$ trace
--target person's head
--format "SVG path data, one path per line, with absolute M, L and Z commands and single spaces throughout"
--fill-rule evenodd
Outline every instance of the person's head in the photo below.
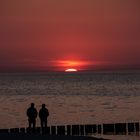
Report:
M 46 105 L 44 104 L 42 104 L 42 108 L 45 108 Z
M 31 103 L 31 107 L 34 108 L 34 103 Z

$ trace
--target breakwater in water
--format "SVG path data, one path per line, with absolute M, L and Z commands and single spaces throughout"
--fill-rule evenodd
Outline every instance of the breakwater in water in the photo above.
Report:
M 48 126 L 48 127 L 43 129 L 43 130 L 39 127 L 34 128 L 36 129 L 22 128 L 16 128 L 4 129 L 0 129 L 0 133 L 26 133 L 30 134 L 34 133 L 39 134 L 58 135 L 62 135 L 75 136 L 84 136 L 96 134 L 111 135 L 131 135 L 131 134 L 135 135 L 139 135 L 140 131 L 140 123 L 138 122 L 131 122 L 127 123 L 123 123 L 105 124 L 85 124 L 73 125 L 64 125 L 52 126 Z

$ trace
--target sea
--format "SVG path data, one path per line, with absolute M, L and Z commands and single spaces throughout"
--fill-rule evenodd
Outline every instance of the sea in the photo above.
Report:
M 29 106 L 33 102 L 38 111 L 43 103 L 45 104 L 48 109 L 50 114 L 48 118 L 48 125 L 62 125 L 85 124 L 101 124 L 105 123 L 132 122 L 140 122 L 140 71 L 104 71 L 82 72 L 48 72 L 16 73 L 0 73 L 0 128 L 24 127 L 28 127 L 28 120 L 26 115 L 26 111 Z M 40 126 L 39 118 L 37 118 L 37 125 Z

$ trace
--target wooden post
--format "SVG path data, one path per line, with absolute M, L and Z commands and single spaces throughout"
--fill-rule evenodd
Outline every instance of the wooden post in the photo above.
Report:
M 133 135 L 135 131 L 135 127 L 134 123 L 128 123 L 128 134 L 132 135 L 131 134 L 133 133 Z
M 98 134 L 102 134 L 102 125 L 98 125 L 97 127 L 98 131 Z
M 69 136 L 72 135 L 71 130 L 71 125 L 67 125 L 67 132 L 66 130 L 67 134 L 65 134 Z
M 115 134 L 121 134 L 126 135 L 127 130 L 126 127 L 126 123 L 116 123 L 115 126 Z
M 137 121 L 135 124 L 135 131 L 138 132 L 140 131 L 139 123 Z
M 42 130 L 42 134 L 49 134 L 50 136 L 50 127 L 46 127 L 48 128 L 43 128 Z
M 92 125 L 92 132 L 93 134 L 97 133 L 97 125 L 93 124 L 95 125 Z
M 65 126 L 57 126 L 57 135 L 65 135 Z
M 115 125 L 113 124 L 103 124 L 103 133 L 104 135 L 109 134 L 107 135 L 112 134 L 112 136 L 115 132 Z
M 92 129 L 92 125 L 85 125 L 85 133 L 86 135 L 91 134 L 92 134 L 93 130 Z
M 72 135 L 79 135 L 80 133 L 79 129 L 79 125 L 72 125 Z
M 56 135 L 56 126 L 51 126 L 51 135 Z
M 79 128 L 80 130 L 80 135 L 85 135 L 85 126 L 83 125 L 78 126 L 81 128 Z

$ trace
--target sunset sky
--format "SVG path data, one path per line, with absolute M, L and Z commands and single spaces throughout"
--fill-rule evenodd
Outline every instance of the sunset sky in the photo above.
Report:
M 63 70 L 70 68 L 75 68 L 79 70 L 118 69 L 136 69 L 140 68 L 140 0 L 4 0 L 0 2 L 0 71 L 28 71 L 47 70 Z

